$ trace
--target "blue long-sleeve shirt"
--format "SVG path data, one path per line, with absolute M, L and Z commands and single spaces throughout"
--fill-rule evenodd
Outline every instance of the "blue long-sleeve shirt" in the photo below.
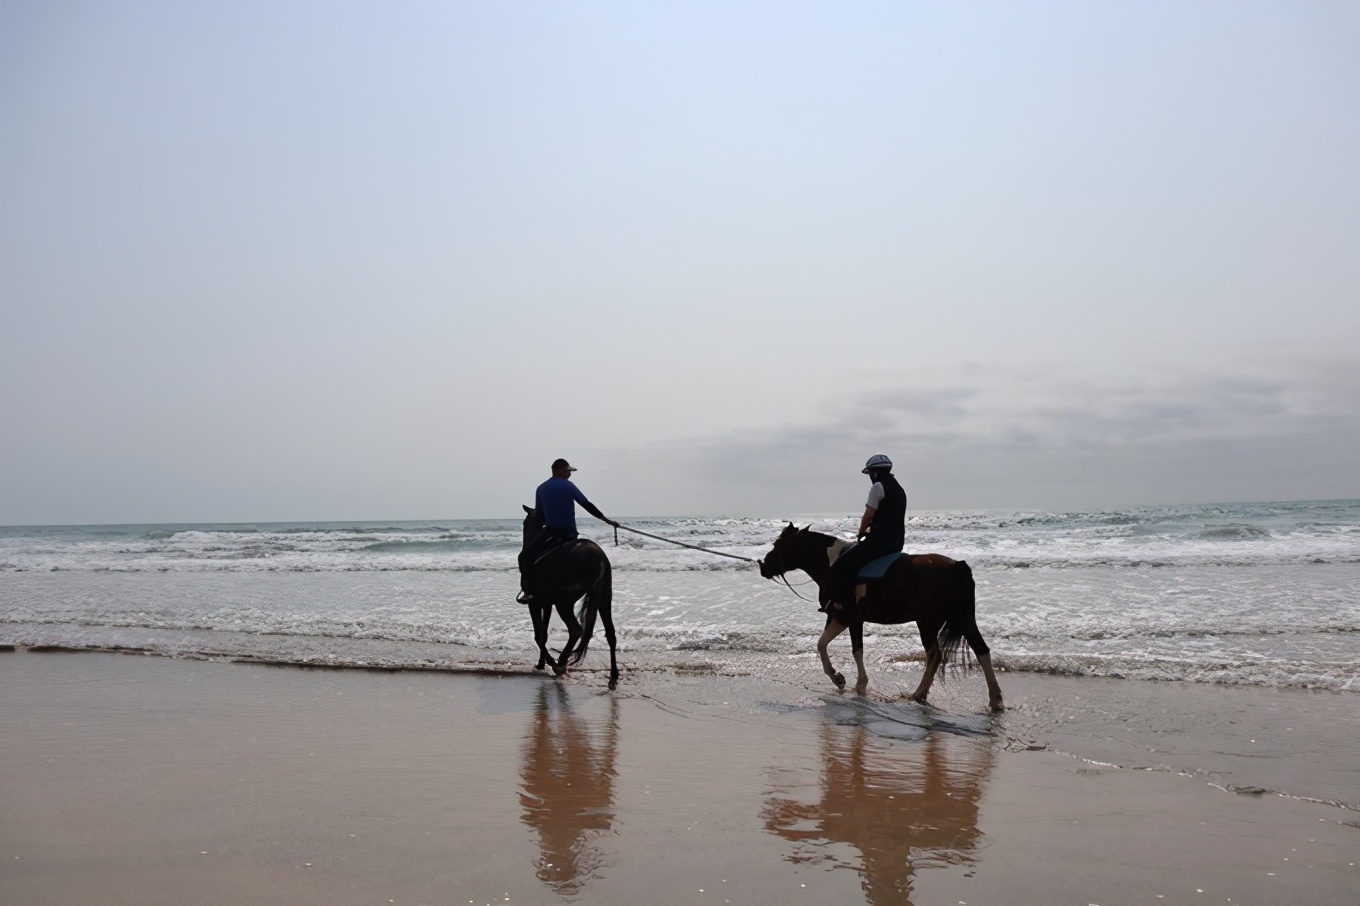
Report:
M 592 515 L 604 519 L 603 515 L 570 480 L 553 476 L 538 486 L 536 493 L 536 507 L 542 515 L 546 527 L 576 531 L 575 504 L 578 503 Z

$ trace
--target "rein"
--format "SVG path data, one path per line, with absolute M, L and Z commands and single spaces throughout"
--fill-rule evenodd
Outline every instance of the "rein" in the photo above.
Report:
M 619 528 L 650 538 L 686 548 L 705 552 L 751 563 L 758 563 L 759 561 L 748 557 L 732 554 L 678 541 L 649 533 L 635 528 L 619 524 L 615 530 L 615 546 L 617 546 L 617 529 Z
M 796 590 L 796 588 L 789 583 L 786 573 L 781 573 L 779 577 L 789 589 L 791 591 L 798 597 L 805 602 L 819 604 L 819 602 L 813 600 L 805 597 Z

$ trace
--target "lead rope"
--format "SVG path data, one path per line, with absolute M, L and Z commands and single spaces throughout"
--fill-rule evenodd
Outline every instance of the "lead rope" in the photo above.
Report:
M 615 546 L 619 545 L 617 533 L 619 528 L 650 538 L 682 547 L 752 563 L 758 563 L 759 561 L 751 558 L 715 550 L 708 548 L 682 542 L 656 535 L 634 528 L 622 524 L 615 526 Z
M 746 562 L 760 564 L 759 560 L 682 542 L 656 535 L 621 524 L 615 524 L 614 529 L 614 545 L 618 547 L 618 532 L 619 528 L 650 538 L 682 547 L 731 558 Z M 785 572 L 778 576 L 795 596 L 808 603 L 820 603 L 801 595 L 789 581 Z

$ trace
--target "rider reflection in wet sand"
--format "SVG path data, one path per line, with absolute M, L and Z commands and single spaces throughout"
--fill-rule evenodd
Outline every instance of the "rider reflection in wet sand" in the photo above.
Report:
M 822 770 L 819 799 L 811 804 L 792 796 L 790 788 L 776 789 L 768 800 L 763 814 L 767 830 L 798 845 L 787 859 L 794 862 L 834 858 L 825 843 L 846 843 L 860 851 L 861 864 L 835 862 L 858 871 L 868 902 L 874 906 L 911 906 L 912 886 L 918 871 L 930 867 L 973 863 L 981 834 L 977 821 L 983 784 L 992 766 L 993 755 L 990 743 L 931 734 L 923 741 L 891 746 L 862 726 L 843 726 L 827 721 L 821 727 Z
M 592 842 L 612 829 L 614 819 L 613 782 L 617 773 L 615 764 L 618 746 L 618 699 L 609 696 L 607 722 L 593 733 L 591 723 L 574 712 L 565 687 L 555 683 L 540 686 L 532 724 L 523 751 L 521 800 L 523 822 L 538 833 L 540 852 L 536 876 L 560 895 L 575 896 L 602 863 L 603 856 Z

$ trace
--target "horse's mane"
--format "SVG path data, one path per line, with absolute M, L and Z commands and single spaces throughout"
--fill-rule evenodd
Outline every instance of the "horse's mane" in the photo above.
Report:
M 799 530 L 791 522 L 781 536 L 781 540 L 791 541 L 801 538 L 805 538 L 811 541 L 818 542 L 823 546 L 828 546 L 841 539 L 829 534 L 812 531 L 810 525 Z
M 805 550 L 809 548 L 813 550 L 820 548 L 827 548 L 828 566 L 836 560 L 849 544 L 842 539 L 829 534 L 812 531 L 810 526 L 799 529 L 791 522 L 781 535 L 779 541 L 787 544 L 794 545 Z

